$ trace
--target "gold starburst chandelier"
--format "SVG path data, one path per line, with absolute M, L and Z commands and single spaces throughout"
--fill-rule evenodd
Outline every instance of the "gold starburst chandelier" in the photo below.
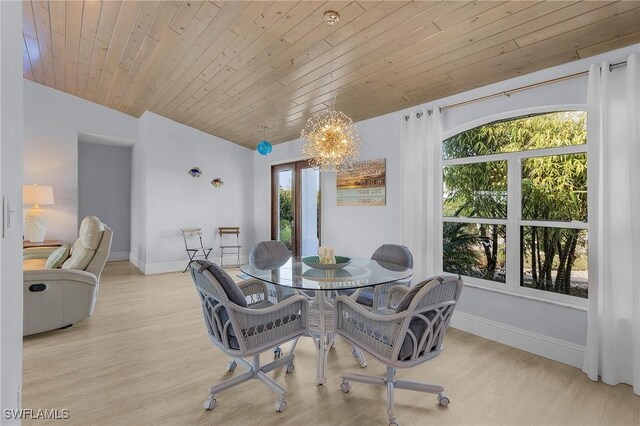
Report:
M 347 115 L 342 112 L 334 110 L 335 96 L 332 105 L 329 109 L 317 113 L 310 117 L 301 133 L 301 138 L 304 142 L 301 151 L 314 168 L 318 168 L 324 172 L 335 172 L 349 168 L 358 156 L 361 143 L 356 125 Z M 339 21 L 339 14 L 334 11 L 328 11 L 324 13 L 324 21 L 332 26 Z M 330 91 L 333 92 L 333 48 L 332 51 L 330 85 Z

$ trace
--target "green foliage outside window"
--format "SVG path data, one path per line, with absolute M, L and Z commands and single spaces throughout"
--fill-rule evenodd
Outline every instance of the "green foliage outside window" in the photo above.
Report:
M 582 112 L 559 112 L 499 122 L 478 127 L 451 137 L 443 142 L 443 159 L 451 159 L 586 144 L 586 114 Z M 522 219 L 552 221 L 587 221 L 587 158 L 585 153 L 543 156 L 523 159 L 521 165 Z M 586 231 L 578 229 L 535 227 L 521 228 L 521 285 L 544 290 L 586 297 L 586 281 L 578 289 L 572 277 L 579 267 L 586 274 Z M 507 161 L 483 161 L 479 158 L 477 163 L 452 165 L 443 168 L 444 199 L 443 216 L 475 217 L 505 219 L 507 215 Z M 443 228 L 444 270 L 504 282 L 504 260 L 500 260 L 505 249 L 504 226 L 448 222 L 444 219 Z

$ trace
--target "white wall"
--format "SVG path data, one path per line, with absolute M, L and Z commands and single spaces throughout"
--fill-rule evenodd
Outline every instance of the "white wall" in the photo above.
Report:
M 113 230 L 113 238 L 109 260 L 129 260 L 131 235 L 130 231 L 131 221 L 131 179 L 132 161 L 131 146 L 106 145 L 101 143 L 83 142 L 82 135 L 78 145 L 78 220 L 90 215 L 96 215 Z
M 114 110 L 24 79 L 24 182 L 53 186 L 55 205 L 45 206 L 49 219 L 48 229 L 46 238 L 72 241 L 77 238 L 78 226 L 78 133 L 87 133 L 112 136 L 118 138 L 136 139 L 137 135 L 137 119 Z
M 23 126 L 23 115 L 21 106 L 23 102 L 22 73 L 22 34 L 21 30 L 22 16 L 22 8 L 20 2 L 0 2 L 0 183 L 1 195 L 7 197 L 10 203 L 10 227 L 4 230 L 0 246 L 0 407 L 2 417 L 1 424 L 20 424 L 16 419 L 5 419 L 5 410 L 14 410 L 21 407 L 22 348 L 22 245 L 22 199 L 21 186 L 22 182 Z
M 187 227 L 201 227 L 204 234 L 203 240 L 205 244 L 215 247 L 211 257 L 219 263 L 219 256 L 217 228 L 221 226 L 239 226 L 244 258 L 255 241 L 253 237 L 253 154 L 251 150 L 191 128 L 150 112 L 145 112 L 139 120 L 138 140 L 134 146 L 134 178 L 132 217 L 135 222 L 132 228 L 132 260 L 146 274 L 182 270 L 188 260 L 179 229 Z M 201 177 L 193 178 L 186 172 L 197 165 L 203 172 Z M 214 188 L 210 183 L 211 179 L 220 177 L 225 183 L 221 188 Z
M 386 192 L 387 196 L 387 206 L 336 206 L 336 173 L 326 173 L 321 175 L 322 207 L 321 245 L 335 248 L 336 253 L 348 253 L 354 256 L 369 257 L 377 247 L 385 243 L 402 243 L 401 208 L 401 190 L 400 121 L 396 113 L 358 122 L 358 128 L 362 139 L 361 160 L 369 160 L 386 158 L 387 182 Z M 271 209 L 271 166 L 300 158 L 300 140 L 274 145 L 272 154 L 264 156 L 254 152 L 254 211 L 255 232 L 257 241 L 270 239 Z
M 640 51 L 640 44 L 630 47 L 541 71 L 431 102 L 406 110 L 357 123 L 363 142 L 360 159 L 387 158 L 387 207 L 336 207 L 335 174 L 327 174 L 322 177 L 323 203 L 323 245 L 336 247 L 337 252 L 367 257 L 379 245 L 386 242 L 402 242 L 402 220 L 406 213 L 402 210 L 401 189 L 400 123 L 403 115 L 427 108 L 440 107 L 588 70 L 589 64 L 607 59 L 613 62 L 623 61 L 632 52 Z M 581 366 L 586 339 L 587 317 L 585 309 L 497 292 L 488 289 L 466 286 L 452 324 L 467 331 L 576 366 Z M 443 111 L 445 137 L 490 121 L 526 113 L 548 111 L 573 107 L 586 107 L 587 85 L 584 76 L 455 108 Z M 270 232 L 270 188 L 269 171 L 271 165 L 300 158 L 300 140 L 295 140 L 274 146 L 273 155 L 266 157 L 254 154 L 255 224 L 257 240 L 268 239 Z

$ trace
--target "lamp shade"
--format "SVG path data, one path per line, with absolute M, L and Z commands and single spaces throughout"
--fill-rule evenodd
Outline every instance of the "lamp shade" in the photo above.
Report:
M 35 185 L 23 185 L 23 204 L 42 205 L 50 204 L 54 204 L 53 190 L 51 186 L 43 186 L 33 184 Z

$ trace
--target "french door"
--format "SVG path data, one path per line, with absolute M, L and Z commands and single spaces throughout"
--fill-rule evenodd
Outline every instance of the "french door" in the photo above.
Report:
M 271 239 L 283 242 L 291 251 L 294 256 L 316 255 L 320 242 L 320 214 L 321 210 L 320 179 L 320 170 L 312 168 L 306 160 L 272 166 L 272 214 Z

